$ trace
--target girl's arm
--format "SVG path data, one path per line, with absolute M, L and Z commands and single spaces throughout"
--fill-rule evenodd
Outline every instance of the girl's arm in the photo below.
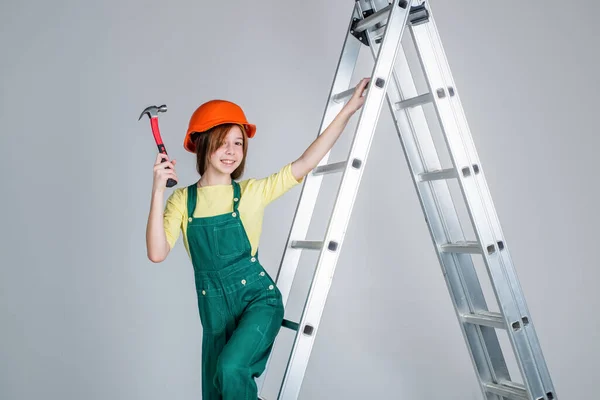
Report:
M 159 153 L 154 168 L 154 180 L 153 184 L 151 202 L 147 225 L 146 234 L 147 256 L 151 261 L 156 263 L 164 261 L 170 251 L 170 246 L 167 240 L 163 223 L 164 195 L 167 179 L 170 178 L 177 180 L 175 169 L 175 165 L 176 161 L 171 162 L 166 155 Z M 167 161 L 161 162 L 163 158 L 167 158 Z
M 363 93 L 371 78 L 364 78 L 359 83 L 350 99 L 329 125 L 311 144 L 299 158 L 292 163 L 291 168 L 292 173 L 297 180 L 305 176 L 314 169 L 327 153 L 333 146 L 346 126 L 349 120 L 356 111 L 361 108 L 365 100 Z
M 146 234 L 147 254 L 150 261 L 157 263 L 165 260 L 170 250 L 170 247 L 167 241 L 163 225 L 163 193 L 152 193 L 150 210 L 148 218 Z

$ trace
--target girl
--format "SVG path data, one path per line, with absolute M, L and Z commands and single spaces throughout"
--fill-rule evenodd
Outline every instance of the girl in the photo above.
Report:
M 311 144 L 300 157 L 266 178 L 235 181 L 243 174 L 247 150 L 247 139 L 254 136 L 256 127 L 248 122 L 241 108 L 228 101 L 214 100 L 201 105 L 192 115 L 184 141 L 184 149 L 196 154 L 199 181 L 187 187 L 175 189 L 168 199 L 162 211 L 167 178 L 177 179 L 174 161 L 159 153 L 155 163 L 151 203 L 146 233 L 147 255 L 152 262 L 163 262 L 182 231 L 185 247 L 194 268 L 199 314 L 203 329 L 202 352 L 202 399 L 207 400 L 257 400 L 257 388 L 255 380 L 264 371 L 268 357 L 284 316 L 284 309 L 280 293 L 275 283 L 261 265 L 257 253 L 264 209 L 268 204 L 302 181 L 332 147 L 352 116 L 364 103 L 364 92 L 370 79 L 365 77 L 356 87 L 352 96 L 328 127 Z

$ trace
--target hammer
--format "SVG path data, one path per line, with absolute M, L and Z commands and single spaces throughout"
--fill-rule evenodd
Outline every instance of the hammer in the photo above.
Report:
M 163 104 L 164 105 L 158 106 L 150 106 L 143 110 L 138 119 L 138 122 L 146 113 L 150 119 L 152 131 L 159 151 L 162 154 L 167 154 L 166 149 L 164 145 L 161 137 L 159 128 L 158 123 L 158 113 L 167 111 L 167 106 Z M 177 181 L 171 178 L 168 178 L 166 186 L 170 188 L 176 185 Z M 164 162 L 167 159 L 163 159 Z M 166 167 L 169 169 L 171 167 Z

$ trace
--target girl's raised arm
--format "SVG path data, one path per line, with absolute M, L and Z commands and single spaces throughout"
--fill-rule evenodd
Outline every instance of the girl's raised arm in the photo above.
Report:
M 356 87 L 352 96 L 325 130 L 316 138 L 299 158 L 292 163 L 292 173 L 297 180 L 305 176 L 314 169 L 335 143 L 346 126 L 349 120 L 356 111 L 361 108 L 364 103 L 365 99 L 363 95 L 370 78 L 363 78 Z

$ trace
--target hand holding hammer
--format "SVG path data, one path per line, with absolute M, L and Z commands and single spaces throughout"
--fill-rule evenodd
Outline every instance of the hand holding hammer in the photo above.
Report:
M 166 105 L 159 106 L 150 106 L 143 110 L 138 119 L 138 122 L 146 114 L 150 119 L 152 131 L 160 154 L 158 156 L 154 167 L 155 181 L 162 181 L 166 176 L 166 187 L 174 187 L 177 183 L 177 177 L 174 168 L 175 160 L 171 163 L 169 160 L 165 147 L 160 134 L 158 123 L 158 113 L 167 111 Z

